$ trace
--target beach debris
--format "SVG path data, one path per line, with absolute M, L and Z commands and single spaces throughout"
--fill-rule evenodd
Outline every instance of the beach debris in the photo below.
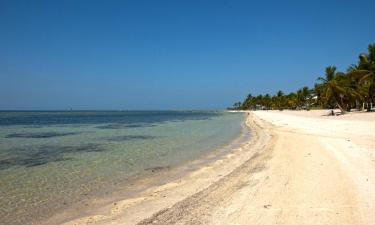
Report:
M 269 204 L 262 206 L 267 209 L 271 207 L 271 205 Z

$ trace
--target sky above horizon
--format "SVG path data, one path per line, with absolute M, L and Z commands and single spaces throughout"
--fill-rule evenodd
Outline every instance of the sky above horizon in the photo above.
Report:
M 368 44 L 375 42 L 375 1 L 263 1 L 214 1 L 196 0 L 144 1 L 22 1 L 0 0 L 0 110 L 13 109 L 21 110 L 44 109 L 211 109 L 224 108 L 244 99 L 247 94 L 275 93 L 279 89 L 289 92 L 304 86 L 313 86 L 318 75 L 323 75 L 325 66 L 336 65 L 341 72 L 357 61 L 358 53 L 367 52 Z

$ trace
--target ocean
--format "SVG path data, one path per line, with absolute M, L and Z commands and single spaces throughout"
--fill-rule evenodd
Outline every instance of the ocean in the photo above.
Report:
M 244 114 L 219 111 L 1 111 L 0 117 L 0 224 L 30 224 L 80 202 L 84 202 L 95 197 L 109 195 L 114 192 L 134 183 L 133 181 L 160 171 L 171 170 L 179 165 L 197 159 L 210 152 L 227 146 L 243 132 L 243 126 Z

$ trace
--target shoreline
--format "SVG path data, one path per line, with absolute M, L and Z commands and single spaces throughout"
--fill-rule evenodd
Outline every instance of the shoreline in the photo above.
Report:
M 179 186 L 177 183 L 190 183 L 188 180 L 192 179 L 202 172 L 214 165 L 218 164 L 218 161 L 227 160 L 227 156 L 231 154 L 243 145 L 248 142 L 253 134 L 246 123 L 248 118 L 245 113 L 241 112 L 243 116 L 241 132 L 238 136 L 226 144 L 204 153 L 196 159 L 185 161 L 173 166 L 169 166 L 164 168 L 152 168 L 146 169 L 144 173 L 127 179 L 123 186 L 119 185 L 120 187 L 109 194 L 99 195 L 97 199 L 92 199 L 83 204 L 75 204 L 57 212 L 50 217 L 36 224 L 87 224 L 95 221 L 97 223 L 105 218 L 112 216 L 119 213 L 116 208 L 125 202 L 138 203 L 142 199 L 153 199 L 157 197 L 153 192 L 159 192 L 159 189 L 167 189 Z M 125 224 L 122 220 L 121 224 Z M 165 200 L 163 196 L 163 201 Z
M 286 224 L 307 224 L 311 225 L 324 224 L 375 224 L 375 218 L 375 157 L 373 149 L 375 149 L 375 114 L 367 114 L 366 119 L 358 114 L 352 114 L 339 117 L 323 117 L 326 110 L 312 112 L 298 111 L 257 111 L 251 113 L 259 122 L 263 129 L 273 137 L 263 150 L 222 179 L 212 185 L 206 189 L 187 198 L 168 209 L 163 210 L 138 224 Z
M 219 111 L 184 112 L 150 112 L 120 112 L 114 116 L 112 112 L 90 112 L 91 116 L 85 114 L 53 112 L 19 115 L 8 114 L 1 118 L 12 116 L 18 121 L 9 120 L 9 127 L 3 126 L 1 130 L 1 154 L 5 156 L 2 162 L 1 179 L 3 195 L 1 199 L 3 211 L 0 213 L 5 224 L 42 224 L 48 219 L 58 214 L 64 214 L 69 219 L 91 213 L 95 209 L 126 198 L 151 186 L 162 185 L 166 179 L 161 174 L 171 174 L 173 178 L 176 167 L 200 158 L 210 152 L 227 145 L 241 134 L 244 114 L 231 114 Z M 26 118 L 40 117 L 39 126 L 22 124 L 35 123 L 32 119 L 16 119 L 20 116 Z M 23 133 L 25 138 L 12 138 L 7 136 L 16 133 Z M 50 117 L 60 121 L 48 126 Z M 48 224 L 59 224 L 66 219 L 60 220 Z M 101 120 L 94 120 L 97 116 Z
M 252 130 L 252 138 L 236 149 L 214 162 L 188 174 L 180 179 L 146 190 L 136 197 L 119 201 L 98 211 L 64 223 L 65 225 L 98 224 L 268 224 L 375 224 L 375 218 L 375 159 L 375 114 L 368 114 L 364 117 L 356 113 L 335 117 L 325 117 L 326 110 L 315 111 L 262 111 L 250 112 L 246 119 L 246 124 Z

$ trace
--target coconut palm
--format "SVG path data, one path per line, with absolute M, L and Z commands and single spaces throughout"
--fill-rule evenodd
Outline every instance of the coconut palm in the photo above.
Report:
M 368 47 L 368 53 L 360 55 L 358 63 L 349 67 L 346 73 L 336 72 L 336 67 L 332 66 L 327 67 L 325 71 L 325 76 L 318 78 L 319 83 L 315 84 L 314 89 L 310 90 L 308 87 L 304 87 L 296 91 L 285 95 L 281 90 L 276 93 L 276 95 L 270 96 L 269 94 L 254 96 L 248 95 L 243 104 L 239 103 L 235 104 L 234 108 L 251 109 L 277 109 L 281 110 L 286 109 L 296 109 L 307 108 L 314 104 L 319 105 L 323 108 L 333 108 L 337 106 L 341 111 L 343 113 L 350 110 L 355 107 L 359 109 L 361 105 L 367 105 L 367 111 L 371 110 L 375 97 L 375 44 L 370 44 Z
M 308 99 L 310 96 L 311 90 L 306 86 L 302 88 L 298 90 L 297 89 L 296 98 L 296 102 L 297 106 L 296 107 L 302 108 L 306 107 L 307 103 L 308 103 Z
M 269 94 L 266 94 L 263 99 L 263 102 L 266 110 L 269 110 L 271 107 L 271 98 Z
M 285 109 L 285 97 L 283 91 L 279 90 L 276 95 L 275 102 L 275 106 L 276 104 L 277 109 L 282 110 L 284 107 Z
M 336 71 L 336 67 L 334 66 L 330 66 L 326 68 L 325 73 L 325 77 L 319 77 L 318 80 L 322 82 L 319 87 L 321 94 L 322 101 L 328 103 L 334 101 L 335 103 L 343 114 L 345 112 L 344 105 L 343 96 L 344 98 L 345 89 L 341 86 L 340 85 L 337 79 L 335 79 L 338 74 Z
M 359 92 L 362 96 L 367 105 L 367 110 L 370 111 L 371 109 L 371 104 L 375 97 L 375 44 L 370 44 L 368 47 L 369 54 L 361 54 L 359 57 L 358 65 L 352 65 L 347 71 L 354 77 L 358 79 L 360 88 Z
M 233 109 L 238 110 L 242 109 L 241 108 L 241 104 L 242 106 L 241 102 L 237 102 L 233 104 Z

